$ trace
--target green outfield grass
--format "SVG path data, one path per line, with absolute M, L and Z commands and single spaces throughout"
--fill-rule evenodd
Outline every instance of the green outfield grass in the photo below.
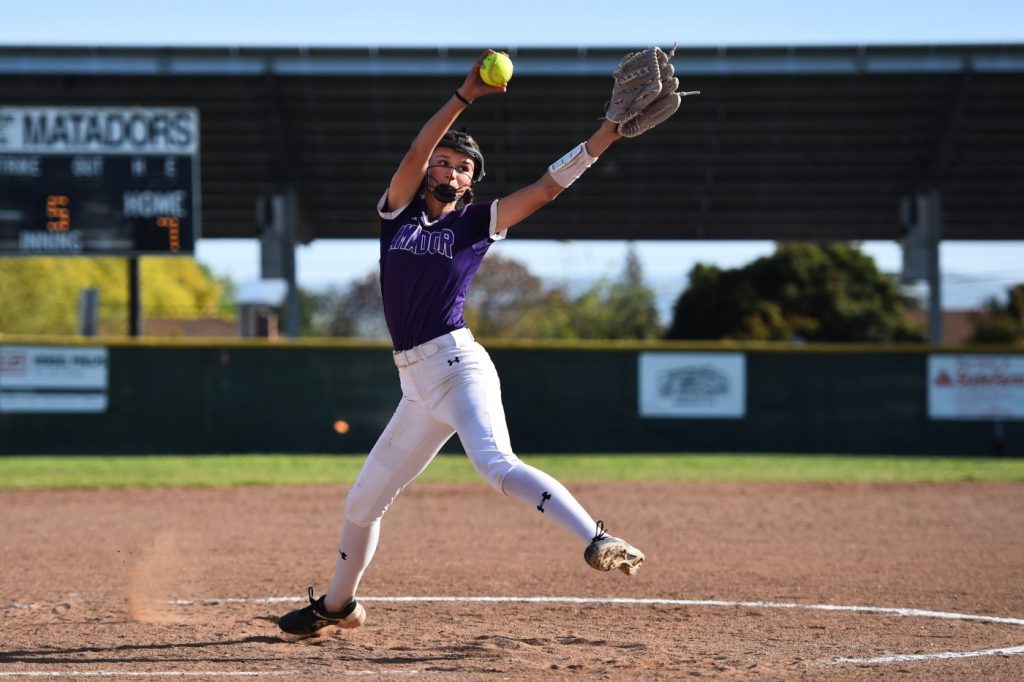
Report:
M 566 482 L 605 481 L 765 481 L 788 482 L 895 482 L 1024 481 L 1024 459 L 815 455 L 682 454 L 536 455 L 522 458 Z M 227 487 L 245 485 L 350 485 L 355 479 L 362 464 L 363 456 L 309 455 L 207 455 L 191 456 L 0 456 L 0 489 L 197 486 L 202 487 Z M 463 455 L 440 455 L 418 480 L 426 482 L 464 482 L 481 480 Z

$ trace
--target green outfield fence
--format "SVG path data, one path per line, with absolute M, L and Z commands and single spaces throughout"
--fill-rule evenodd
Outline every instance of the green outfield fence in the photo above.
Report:
M 1022 348 L 934 348 L 923 346 L 708 344 L 684 343 L 515 343 L 484 340 L 501 375 L 503 396 L 513 444 L 519 453 L 624 452 L 755 452 L 960 455 L 1024 455 L 1024 423 L 1018 419 L 931 419 L 928 414 L 929 353 L 1024 357 Z M 400 397 L 397 374 L 387 344 L 349 341 L 224 341 L 16 338 L 0 336 L 0 348 L 107 348 L 107 409 L 94 414 L 5 412 L 0 392 L 0 454 L 285 452 L 366 453 L 388 421 Z M 744 416 L 737 418 L 652 418 L 639 415 L 638 356 L 648 353 L 740 353 L 745 360 Z M 11 384 L 0 376 L 0 390 Z M 459 449 L 455 440 L 446 449 Z

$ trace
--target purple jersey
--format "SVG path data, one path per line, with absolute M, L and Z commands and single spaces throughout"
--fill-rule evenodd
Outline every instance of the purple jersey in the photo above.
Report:
M 425 201 L 417 195 L 409 205 L 388 212 L 386 192 L 376 207 L 381 218 L 380 255 L 381 287 L 386 320 L 395 350 L 405 350 L 465 326 L 462 311 L 468 288 L 491 243 L 505 237 L 505 232 L 496 233 L 497 202 L 470 204 L 431 221 L 427 218 Z

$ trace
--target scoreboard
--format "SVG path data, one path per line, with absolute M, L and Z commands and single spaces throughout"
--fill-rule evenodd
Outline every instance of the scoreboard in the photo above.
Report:
M 0 255 L 98 255 L 191 254 L 200 228 L 199 157 L 199 115 L 195 108 L 0 107 Z

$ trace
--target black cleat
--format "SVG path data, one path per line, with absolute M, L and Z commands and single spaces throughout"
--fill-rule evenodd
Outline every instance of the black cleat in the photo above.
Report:
M 339 612 L 328 612 L 324 605 L 324 596 L 314 600 L 313 587 L 309 587 L 309 605 L 292 611 L 280 618 L 278 624 L 287 639 L 296 640 L 318 636 L 321 630 L 327 627 L 336 626 L 345 629 L 357 628 L 364 623 L 366 616 L 365 609 L 357 601 L 353 601 Z

